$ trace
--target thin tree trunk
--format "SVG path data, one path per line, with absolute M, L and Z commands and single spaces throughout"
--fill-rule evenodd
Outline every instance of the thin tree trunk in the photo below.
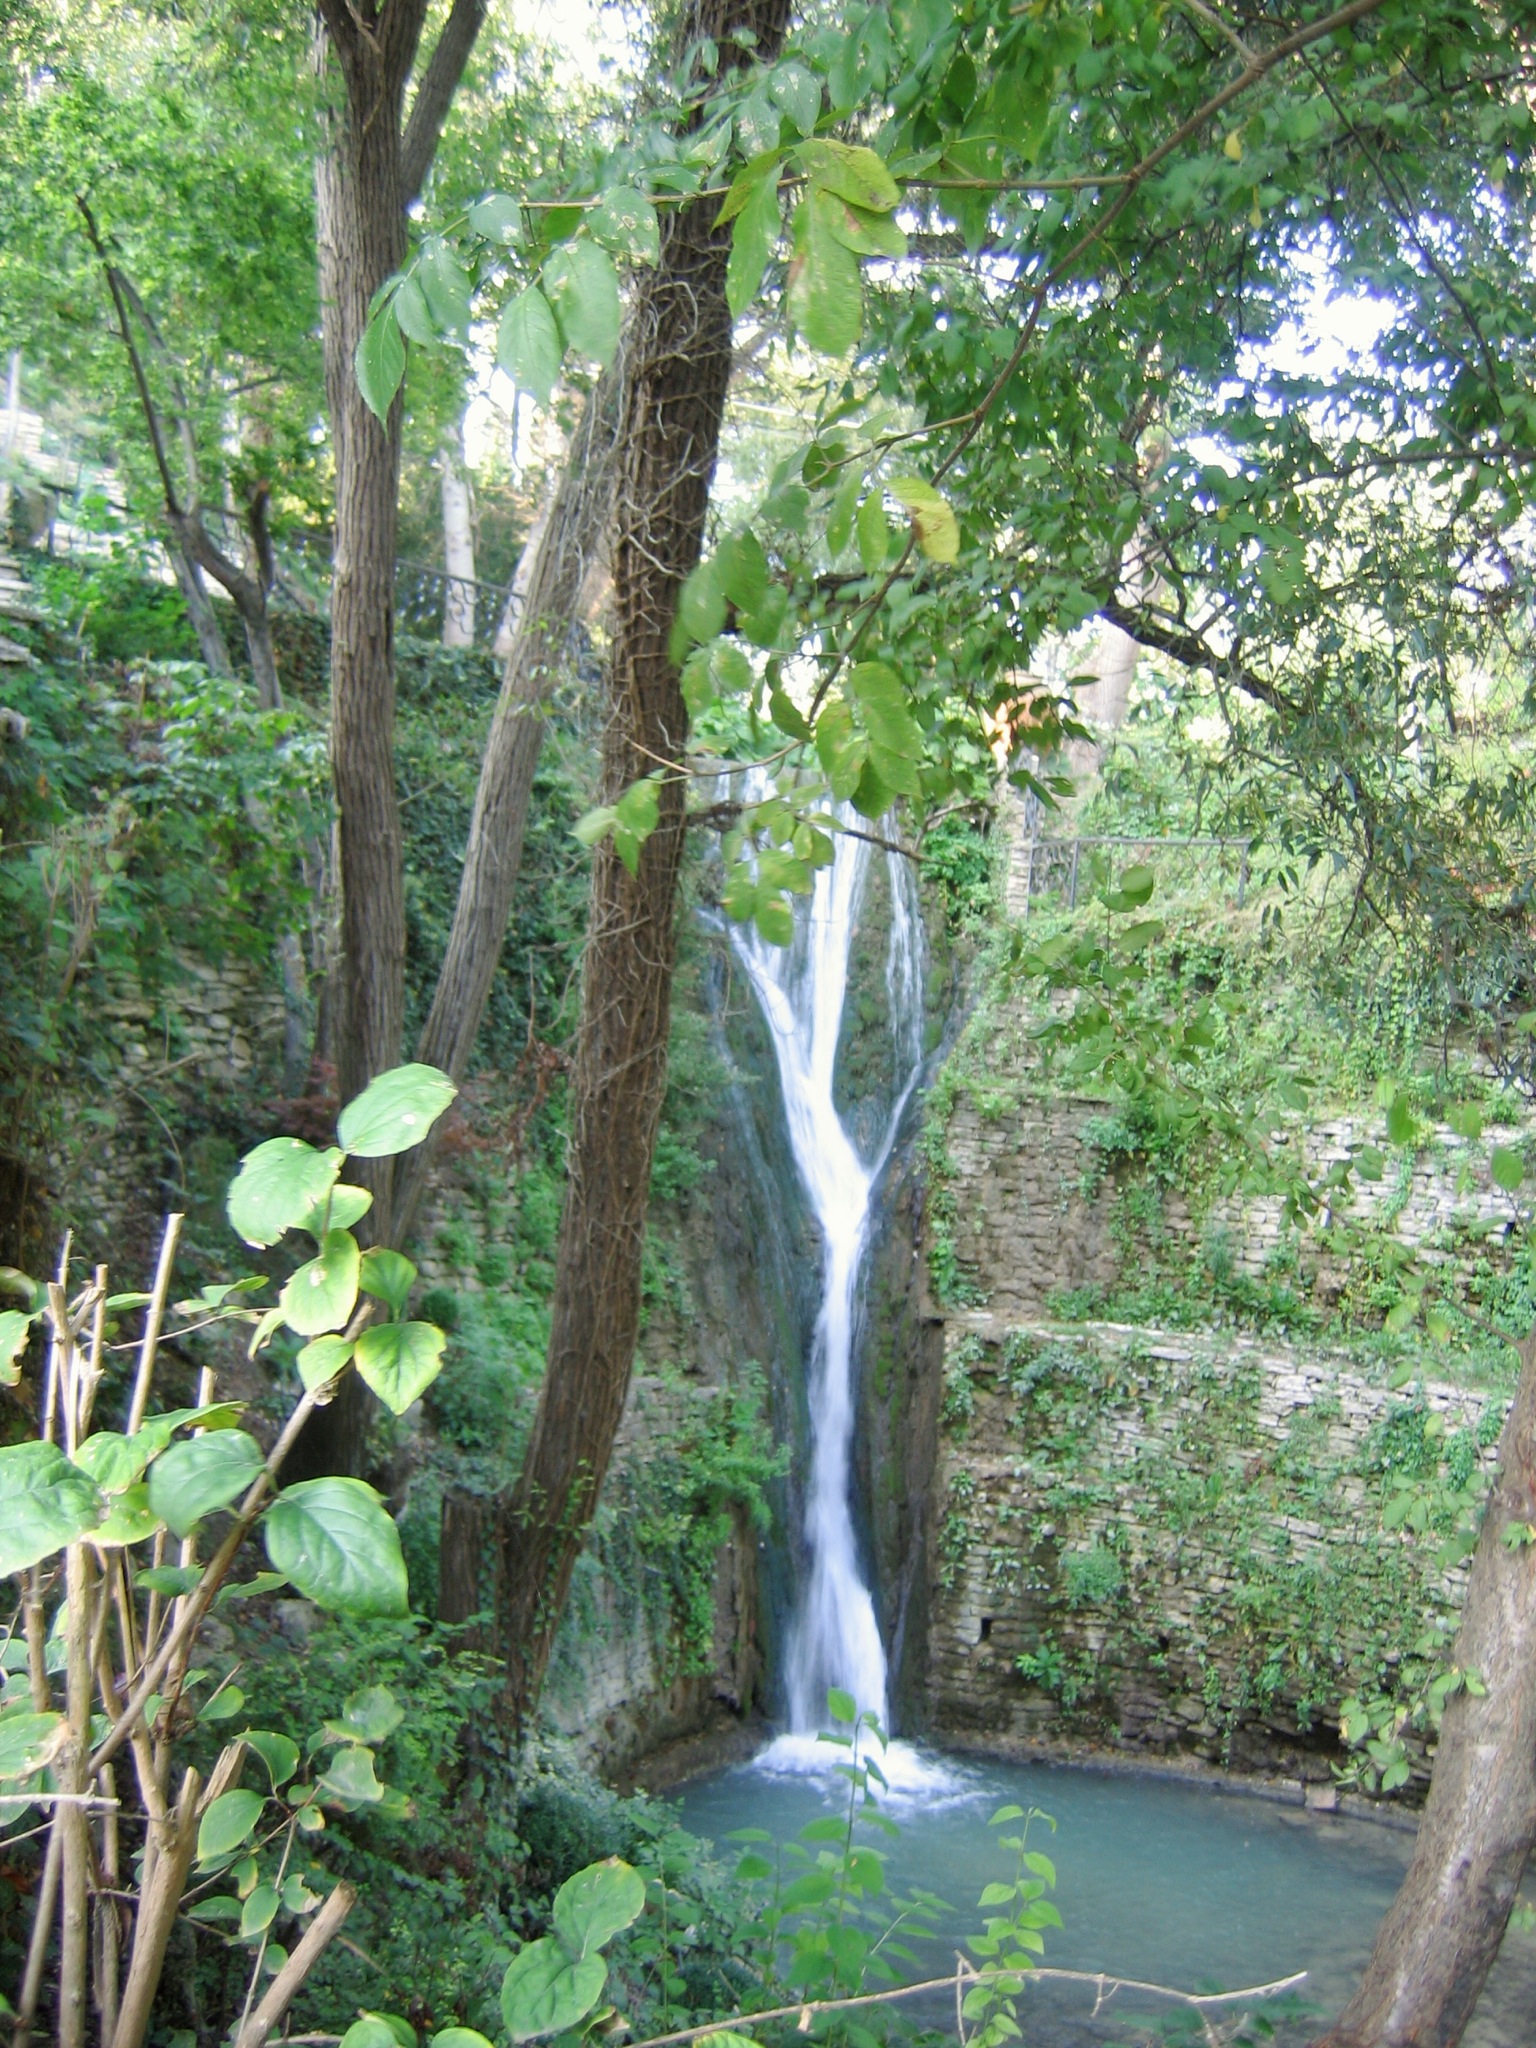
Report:
M 445 568 L 448 580 L 445 591 L 442 640 L 444 648 L 468 648 L 474 645 L 476 617 L 475 559 L 471 495 L 463 461 L 461 429 L 445 439 L 440 458 L 440 480 Z
M 547 1369 L 521 1476 L 503 1517 L 498 1627 L 506 1668 L 506 1704 L 514 1722 L 525 1723 L 537 1701 L 574 1567 L 606 1473 L 629 1382 L 637 1332 L 644 1223 L 665 1074 L 675 947 L 676 894 L 685 836 L 685 780 L 676 772 L 661 779 L 657 822 L 631 877 L 609 838 L 595 854 L 580 1030 L 572 1080 L 568 1183 L 557 1258 Z M 678 211 L 664 229 L 659 267 L 641 281 L 625 340 L 614 537 L 615 637 L 601 783 L 607 803 L 663 763 L 682 762 L 688 721 L 668 643 L 681 582 L 698 561 L 731 364 L 731 322 L 724 294 L 729 232 L 715 226 L 716 202 L 704 199 Z M 777 53 L 788 0 L 703 0 L 691 12 L 688 35 L 713 37 L 722 47 L 735 27 L 751 29 L 759 59 Z
M 534 550 L 480 772 L 454 920 L 428 1017 L 415 1056 L 461 1080 L 481 1024 L 498 963 L 516 886 L 534 778 L 545 729 L 545 705 L 561 666 L 584 578 L 599 551 L 611 504 L 619 390 L 616 371 L 602 375 L 587 400 L 553 504 L 529 548 Z M 434 1146 L 432 1137 L 399 1162 L 391 1241 L 398 1244 L 411 1234 L 428 1175 Z
M 221 627 L 199 569 L 177 536 L 173 535 L 168 551 L 173 569 L 198 643 L 200 659 L 211 674 L 225 678 L 233 676 L 233 667 Z
M 1471 1568 L 1454 1660 L 1479 1675 L 1486 1690 L 1482 1698 L 1463 1691 L 1450 1700 L 1444 1716 L 1427 1801 L 1407 1875 L 1379 1929 L 1361 1986 L 1316 2048 L 1455 2048 L 1469 2022 L 1501 1942 L 1536 1832 L 1536 1544 L 1526 1540 L 1511 1548 L 1504 1538 L 1511 1527 L 1536 1528 L 1536 1336 L 1536 1329 L 1519 1346 L 1522 1372 L 1499 1448 L 1500 1466 Z

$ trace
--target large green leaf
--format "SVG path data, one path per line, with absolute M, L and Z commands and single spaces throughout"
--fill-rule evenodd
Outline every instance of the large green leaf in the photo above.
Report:
M 418 261 L 417 274 L 434 323 L 439 332 L 460 340 L 467 339 L 470 319 L 471 283 L 452 250 L 440 238 L 432 237 L 424 244 Z
M 354 1479 L 330 1478 L 304 1482 L 284 1490 L 265 1517 L 265 1541 L 270 1563 L 307 1597 L 326 1610 L 360 1616 L 402 1617 L 408 1612 L 407 1581 L 397 1530 L 372 1488 Z
M 883 785 L 896 794 L 916 795 L 920 788 L 918 770 L 923 750 L 922 734 L 910 712 L 899 676 L 884 662 L 857 664 L 848 676 L 848 686 L 862 714 L 870 744 L 870 760 Z
M 645 1908 L 645 1885 L 639 1873 L 617 1857 L 611 1857 L 578 1871 L 559 1888 L 553 1906 L 553 1930 L 569 1955 L 580 1958 L 597 1952 L 617 1933 L 631 1925 Z
M 609 255 L 589 239 L 579 239 L 553 251 L 545 266 L 544 279 L 561 332 L 573 352 L 606 366 L 617 344 L 620 325 L 620 305 L 617 274 Z
M 385 1247 L 372 1247 L 362 1254 L 359 1281 L 360 1290 L 386 1303 L 396 1315 L 402 1312 L 417 1275 L 415 1264 L 401 1253 Z
M 252 1791 L 236 1789 L 222 1794 L 210 1804 L 199 1825 L 197 1844 L 198 1861 L 205 1864 L 215 1861 L 241 1846 L 254 1831 L 265 1804 L 264 1796 Z
M 129 1546 L 147 1540 L 162 1526 L 150 1504 L 147 1484 L 137 1483 L 110 1497 L 108 1516 L 90 1532 L 90 1541 L 100 1548 Z
M 387 302 L 373 311 L 357 346 L 354 361 L 358 384 L 366 404 L 381 422 L 385 421 L 405 373 L 406 351 L 392 302 Z
M 660 254 L 660 236 L 655 206 L 645 194 L 630 187 L 617 187 L 605 193 L 600 204 L 588 217 L 589 231 L 597 242 L 617 256 L 648 265 L 657 264 Z
M 150 1510 L 180 1537 L 185 1537 L 205 1515 L 230 1504 L 251 1485 L 263 1467 L 264 1461 L 259 1445 L 242 1430 L 210 1432 L 173 1445 L 151 1466 L 148 1493 Z
M 130 1436 L 108 1430 L 94 1434 L 77 1447 L 74 1462 L 90 1475 L 103 1492 L 110 1494 L 122 1491 L 140 1478 L 149 1459 L 150 1445 L 143 1431 Z
M 558 1940 L 547 1936 L 525 1946 L 509 1965 L 501 1989 L 501 2008 L 505 2024 L 514 2044 L 569 2029 L 595 2007 L 606 1983 L 607 1966 L 601 1956 L 585 1956 L 572 1961 Z
M 51 1443 L 33 1441 L 0 1450 L 0 1576 L 16 1573 L 61 1549 L 101 1523 L 108 1504 L 93 1480 Z
M 531 284 L 506 306 L 498 330 L 497 359 L 500 367 L 519 389 L 529 393 L 542 405 L 548 405 L 559 374 L 563 348 L 553 312 L 541 289 Z
M 37 1712 L 22 1708 L 0 1713 L 0 1781 L 11 1781 L 29 1776 L 49 1761 L 56 1747 L 59 1732 L 64 1726 L 64 1717 L 56 1712 Z
M 339 1329 L 349 1319 L 357 1298 L 361 1257 L 355 1240 L 347 1230 L 329 1231 L 317 1256 L 295 1270 L 281 1292 L 280 1303 L 286 1325 L 298 1335 L 313 1336 Z
M 371 1191 L 357 1186 L 338 1182 L 321 1201 L 317 1202 L 301 1220 L 299 1226 L 319 1241 L 329 1229 L 351 1230 L 372 1207 L 373 1199 Z
M 857 343 L 862 327 L 862 288 L 858 259 L 833 232 L 840 201 L 827 191 L 814 190 L 795 210 L 795 259 L 791 267 L 788 297 L 792 321 L 809 345 L 820 352 L 836 356 L 846 355 Z
M 409 1063 L 380 1075 L 342 1111 L 338 1124 L 338 1140 L 349 1154 L 372 1158 L 397 1155 L 420 1143 L 458 1091 L 446 1074 L 427 1064 Z
M 849 705 L 839 696 L 831 696 L 825 704 L 816 722 L 816 745 L 818 755 L 834 796 L 840 801 L 848 801 L 857 788 L 869 756 L 869 740 L 855 728 Z
M 899 204 L 900 190 L 885 163 L 872 149 L 818 137 L 800 144 L 798 154 L 810 180 L 828 194 L 857 206 L 887 214 Z
M 814 129 L 821 112 L 821 86 L 817 79 L 801 64 L 791 61 L 779 65 L 768 77 L 767 92 L 772 101 L 787 115 L 802 136 L 809 135 Z
M 296 1361 L 302 1382 L 307 1390 L 315 1391 L 336 1377 L 351 1359 L 355 1350 L 355 1340 L 335 1334 L 323 1334 L 301 1348 Z
M 333 1147 L 321 1152 L 294 1137 L 268 1140 L 246 1155 L 227 1196 L 227 1214 L 235 1232 L 250 1244 L 261 1249 L 276 1243 L 287 1230 L 304 1222 L 335 1183 L 343 1155 Z
M 412 1321 L 376 1325 L 364 1330 L 357 1340 L 354 1357 L 357 1373 L 394 1414 L 402 1415 L 441 1373 L 444 1332 L 426 1322 Z

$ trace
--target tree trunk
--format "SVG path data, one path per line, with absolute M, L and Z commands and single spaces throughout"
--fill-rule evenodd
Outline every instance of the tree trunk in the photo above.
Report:
M 498 963 L 516 885 L 533 782 L 544 733 L 544 708 L 563 658 L 583 581 L 599 549 L 612 499 L 613 456 L 618 416 L 618 376 L 606 371 L 588 398 L 553 505 L 529 544 L 533 559 L 517 569 L 523 592 L 477 787 L 455 915 L 429 1015 L 415 1056 L 461 1080 L 480 1026 Z M 400 1161 L 390 1242 L 401 1244 L 413 1228 L 434 1150 L 432 1138 Z
M 1408 1873 L 1378 1931 L 1362 1984 L 1316 2048 L 1456 2048 L 1499 1949 L 1536 1830 L 1536 1544 L 1526 1541 L 1511 1549 L 1504 1537 L 1513 1524 L 1536 1528 L 1536 1336 L 1534 1330 L 1519 1347 L 1523 1371 L 1499 1447 L 1500 1466 L 1472 1564 L 1455 1656 L 1458 1666 L 1478 1672 L 1486 1695 L 1456 1694 L 1444 1714 L 1428 1798 Z
M 475 561 L 471 497 L 463 462 L 461 433 L 445 438 L 440 460 L 440 475 L 445 567 L 448 580 L 445 590 L 442 641 L 444 648 L 468 648 L 474 646 L 476 615 Z
M 401 398 L 382 425 L 363 402 L 353 363 L 374 292 L 404 262 L 407 212 L 431 165 L 443 124 L 484 18 L 486 0 L 455 0 L 414 92 L 409 122 L 402 129 L 402 112 L 427 6 L 425 0 L 318 0 L 326 44 L 339 74 L 327 145 L 316 165 L 317 234 L 325 382 L 336 469 L 335 538 L 331 606 L 331 751 L 339 817 L 338 838 L 342 904 L 339 955 L 333 982 L 337 1083 L 343 1103 L 399 1059 L 404 1007 L 405 930 L 401 841 L 393 753 L 395 699 L 393 598 L 397 531 Z M 371 1397 L 353 1373 L 295 1446 L 294 1471 L 357 1474 L 363 1467 Z M 390 1216 L 391 1161 L 355 1162 L 354 1176 L 372 1189 L 382 1227 Z
M 168 551 L 176 578 L 198 643 L 200 659 L 212 675 L 229 678 L 234 672 L 221 626 L 198 567 L 177 536 L 173 534 Z
M 644 1224 L 665 1071 L 675 944 L 676 893 L 685 835 L 685 778 L 674 772 L 660 783 L 658 821 L 631 877 L 608 838 L 595 855 L 581 1022 L 572 1078 L 568 1181 L 557 1259 L 547 1368 L 521 1476 L 503 1517 L 498 1632 L 506 1666 L 506 1705 L 514 1722 L 525 1724 L 538 1698 L 573 1568 L 604 1479 L 628 1388 L 638 1323 Z M 641 280 L 625 339 L 613 554 L 615 631 L 602 771 L 603 800 L 610 803 L 658 766 L 683 760 L 688 719 L 668 646 L 680 584 L 698 560 L 731 363 L 731 324 L 724 294 L 729 231 L 715 227 L 716 202 L 707 198 L 679 211 L 664 228 L 660 264 Z M 782 37 L 788 0 L 703 0 L 692 11 L 688 34 L 724 40 L 736 26 L 754 31 L 756 56 L 771 59 Z

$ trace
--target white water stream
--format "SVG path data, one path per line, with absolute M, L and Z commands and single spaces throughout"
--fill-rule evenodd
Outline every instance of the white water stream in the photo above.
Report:
M 867 840 L 838 835 L 834 861 L 816 873 L 813 895 L 797 905 L 795 939 L 786 949 L 766 944 L 752 927 L 733 927 L 732 942 L 748 973 L 773 1035 L 792 1153 L 823 1238 L 822 1289 L 807 1378 L 812 1450 L 803 1517 L 807 1566 L 788 1643 L 787 1687 L 791 1731 L 764 1760 L 790 1769 L 826 1723 L 827 1688 L 839 1686 L 884 1722 L 887 1710 L 887 1665 L 871 1592 L 861 1565 L 851 1503 L 855 1411 L 853 1361 L 861 1276 L 870 1230 L 870 1198 L 921 1068 L 923 1027 L 921 929 L 910 862 L 886 853 L 892 912 L 885 971 L 892 1070 L 887 1117 L 871 1156 L 865 1158 L 836 1110 L 835 1063 L 847 989 L 849 958 L 873 851 Z M 804 1761 L 825 1770 L 826 1750 Z

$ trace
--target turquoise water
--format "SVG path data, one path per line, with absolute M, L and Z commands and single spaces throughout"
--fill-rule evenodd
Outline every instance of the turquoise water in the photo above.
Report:
M 1303 2041 L 1347 1996 L 1411 1854 L 1411 1836 L 1368 1821 L 1326 1816 L 1173 1779 L 1044 1765 L 933 1759 L 925 1772 L 908 1750 L 913 1789 L 883 1803 L 902 1830 L 895 1840 L 869 1839 L 886 1851 L 889 1888 L 925 1887 L 948 1903 L 942 1938 L 926 1945 L 925 1976 L 946 1971 L 967 1932 L 979 1930 L 978 1896 L 986 1882 L 1012 1876 L 1010 1861 L 986 1823 L 1004 1802 L 1042 1808 L 1057 1821 L 1054 1836 L 1037 1822 L 1030 1838 L 1053 1858 L 1064 1931 L 1047 1933 L 1046 1964 L 1147 1980 L 1188 1990 L 1230 1989 L 1308 1972 L 1302 1992 L 1313 2022 L 1298 2014 L 1280 2028 L 1282 2041 Z M 838 1803 L 833 1781 L 746 1764 L 697 1782 L 682 1792 L 683 1825 L 721 1844 L 734 1828 L 762 1827 L 782 1841 Z M 1175 2011 L 1123 1990 L 1114 2001 L 1114 2024 L 1091 2022 L 1092 1990 L 1041 1987 L 1031 1992 L 1026 2040 L 1038 2048 L 1073 2048 L 1078 2041 L 1144 2041 L 1152 2013 Z M 1536 1936 L 1511 1934 L 1467 2048 L 1503 2048 L 1536 2040 Z

